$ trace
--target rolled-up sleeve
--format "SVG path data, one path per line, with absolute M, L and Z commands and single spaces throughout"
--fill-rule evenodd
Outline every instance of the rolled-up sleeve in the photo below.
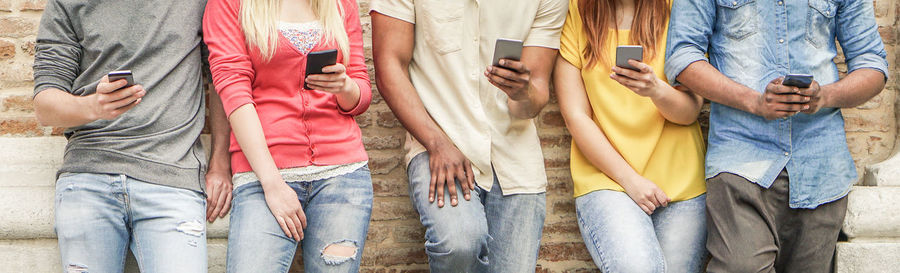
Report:
M 220 96 L 226 113 L 229 117 L 234 110 L 246 104 L 253 104 L 251 84 L 255 76 L 255 72 L 252 67 L 252 63 L 241 27 L 239 18 L 240 0 L 210 0 L 207 4 L 203 20 L 203 27 L 204 39 L 209 51 L 209 64 L 215 90 Z
M 665 64 L 664 69 L 667 79 L 673 85 L 677 83 L 676 77 L 692 63 L 699 61 L 709 61 L 706 56 L 716 17 L 715 4 L 710 0 L 674 0 L 670 20 L 668 32 Z
M 73 92 L 73 83 L 78 76 L 82 53 L 82 49 L 67 12 L 59 1 L 52 0 L 47 3 L 41 20 L 35 47 L 35 58 L 33 66 L 34 74 L 34 96 L 47 89 L 54 88 L 68 92 Z
M 370 3 L 370 12 L 377 12 L 384 15 L 410 23 L 415 24 L 415 5 L 414 0 L 372 0 Z
M 371 82 L 368 73 L 368 68 L 365 63 L 362 33 L 358 8 L 357 4 L 355 0 L 344 0 L 343 7 L 345 11 L 344 20 L 344 25 L 348 35 L 350 56 L 347 68 L 347 74 L 359 87 L 359 101 L 355 107 L 348 111 L 339 110 L 343 114 L 353 116 L 361 114 L 367 110 L 371 102 L 372 98 Z
M 542 0 L 530 30 L 528 36 L 524 42 L 524 46 L 531 46 L 544 47 L 558 49 L 560 44 L 560 40 L 561 30 L 565 21 L 567 12 L 568 4 L 568 0 Z
M 842 48 L 848 68 L 848 73 L 864 68 L 874 69 L 883 73 L 886 80 L 888 77 L 888 63 L 886 59 L 887 55 L 885 49 L 882 39 L 878 31 L 878 27 L 874 15 L 874 11 L 873 2 L 868 0 L 856 0 L 852 1 L 844 1 L 837 14 L 836 22 L 837 26 L 836 33 L 837 38 Z

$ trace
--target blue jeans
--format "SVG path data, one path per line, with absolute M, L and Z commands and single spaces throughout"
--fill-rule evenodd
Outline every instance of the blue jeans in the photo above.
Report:
M 63 173 L 57 181 L 55 203 L 55 224 L 64 272 L 123 272 L 128 247 L 132 251 L 142 272 L 207 272 L 207 260 L 205 212 L 206 200 L 200 192 L 153 184 L 121 175 L 82 173 Z
M 667 272 L 690 273 L 700 272 L 707 255 L 705 246 L 706 242 L 705 194 L 685 201 L 669 203 L 667 207 L 657 208 L 652 215 L 647 215 L 626 193 L 601 189 L 576 198 L 576 209 L 580 231 L 585 243 L 596 265 L 604 272 Z
M 428 256 L 431 272 L 533 272 L 535 269 L 545 215 L 545 194 L 520 194 L 503 196 L 499 183 L 495 178 L 492 191 L 488 192 L 478 187 L 472 192 L 470 201 L 465 201 L 460 192 L 458 205 L 454 208 L 447 203 L 443 208 L 437 208 L 437 202 L 432 203 L 428 201 L 428 196 L 430 181 L 429 154 L 425 152 L 414 157 L 408 167 L 410 197 L 426 230 L 425 252 Z M 449 200 L 449 193 L 445 192 L 445 200 Z
M 287 272 L 291 266 L 298 244 L 302 245 L 302 253 L 305 272 L 358 272 L 371 214 L 373 198 L 373 191 L 369 167 L 362 167 L 351 173 L 332 178 L 308 182 L 290 182 L 286 183 L 297 193 L 307 219 L 307 226 L 304 230 L 304 238 L 299 242 L 285 235 L 267 205 L 262 187 L 258 181 L 240 186 L 234 190 L 233 197 L 227 255 L 227 273 L 246 272 L 260 273 L 265 272 Z M 356 253 L 351 257 L 337 257 L 323 254 L 324 249 L 331 245 L 356 247 Z

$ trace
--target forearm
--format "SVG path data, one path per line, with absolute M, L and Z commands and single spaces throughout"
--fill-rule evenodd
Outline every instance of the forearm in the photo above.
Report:
M 265 136 L 257 113 L 253 104 L 245 104 L 234 111 L 231 115 L 229 119 L 235 137 L 243 153 L 250 164 L 252 169 L 259 179 L 264 189 L 272 187 L 277 183 L 284 183 L 281 177 L 277 167 L 269 151 Z
M 509 112 L 513 117 L 521 119 L 530 119 L 536 117 L 549 101 L 549 90 L 545 87 L 549 85 L 546 82 L 542 83 L 532 83 L 530 85 L 526 98 L 517 101 L 508 97 L 508 102 Z
M 688 91 L 683 91 L 677 90 L 668 84 L 663 80 L 659 79 L 657 84 L 661 87 L 656 96 L 651 97 L 652 102 L 654 103 L 663 117 L 671 122 L 682 125 L 689 125 L 694 123 L 698 116 L 703 103 L 703 99 L 696 95 Z
M 94 113 L 89 110 L 90 97 L 76 96 L 64 91 L 55 88 L 51 88 L 40 92 L 33 99 L 36 117 L 42 126 L 51 126 L 68 128 L 80 126 L 94 121 L 98 119 Z
M 209 93 L 209 101 L 208 105 L 209 113 L 209 122 L 211 134 L 211 153 L 209 167 L 211 171 L 225 171 L 230 173 L 231 167 L 229 148 L 229 141 L 231 130 L 221 99 L 217 92 L 213 91 Z
M 744 111 L 750 113 L 756 113 L 753 103 L 761 94 L 728 78 L 707 62 L 703 61 L 693 62 L 677 76 L 677 80 L 693 92 L 711 101 Z
M 850 108 L 858 106 L 866 102 L 881 92 L 885 85 L 885 78 L 882 72 L 872 69 L 858 69 L 849 74 L 837 82 L 822 86 L 822 92 L 825 96 L 825 107 L 842 108 Z
M 639 175 L 627 162 L 612 145 L 604 133 L 590 117 L 583 115 L 578 115 L 566 114 L 565 118 L 567 126 L 576 144 L 581 152 L 591 163 L 595 167 L 617 183 L 623 186 L 634 177 Z
M 448 142 L 449 138 L 440 128 L 427 112 L 420 98 L 416 92 L 408 77 L 408 73 L 400 69 L 379 68 L 375 70 L 385 72 L 377 72 L 376 81 L 383 98 L 391 110 L 407 131 L 429 150 L 433 150 L 434 146 L 439 144 Z

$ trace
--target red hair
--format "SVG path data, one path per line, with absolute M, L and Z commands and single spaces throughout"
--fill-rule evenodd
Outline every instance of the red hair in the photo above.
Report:
M 618 38 L 618 30 L 616 10 L 620 4 L 619 0 L 578 0 L 578 7 L 587 39 L 587 45 L 583 56 L 588 60 L 587 68 L 598 64 L 609 65 L 611 57 L 604 54 L 604 45 L 609 39 L 610 32 L 614 32 Z M 670 15 L 670 7 L 667 0 L 635 0 L 635 13 L 632 21 L 631 34 L 628 42 L 644 46 L 644 60 L 652 59 L 660 52 L 656 52 L 657 47 L 665 37 L 661 37 Z

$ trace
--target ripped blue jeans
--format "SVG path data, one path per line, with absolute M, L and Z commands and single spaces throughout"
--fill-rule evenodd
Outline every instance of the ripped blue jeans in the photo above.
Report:
M 233 192 L 233 197 L 227 255 L 227 273 L 241 273 L 288 272 L 299 243 L 301 248 L 305 272 L 358 272 L 372 208 L 373 196 L 372 182 L 368 167 L 362 167 L 351 173 L 332 178 L 309 182 L 290 182 L 286 183 L 297 193 L 307 219 L 307 227 L 304 231 L 304 239 L 299 242 L 286 236 L 267 206 L 263 190 L 259 181 L 239 186 Z M 350 257 L 325 254 L 325 249 L 332 245 L 356 248 Z
M 83 173 L 62 173 L 57 181 L 55 203 L 55 226 L 60 250 L 63 272 L 123 272 L 128 248 L 132 251 L 142 272 L 207 272 L 207 249 L 205 217 L 206 200 L 201 193 L 189 190 L 153 184 L 122 175 Z

